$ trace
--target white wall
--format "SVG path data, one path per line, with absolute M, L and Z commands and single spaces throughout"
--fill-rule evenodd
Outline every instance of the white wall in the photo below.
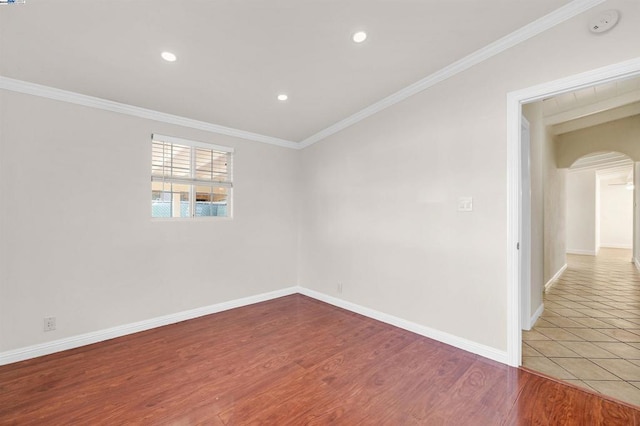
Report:
M 335 296 L 338 281 L 343 282 L 345 299 L 499 351 L 506 351 L 507 333 L 507 190 L 506 93 L 638 56 L 640 5 L 636 0 L 619 0 L 607 2 L 300 152 L 226 138 L 158 123 L 12 93 L 2 93 L 0 121 L 0 235 L 0 351 L 284 287 L 299 284 Z M 196 223 L 153 223 L 148 217 L 150 151 L 147 138 L 154 132 L 236 146 L 235 216 L 233 221 Z M 613 31 L 596 37 L 587 31 L 587 23 L 599 10 L 621 9 L 623 18 Z M 39 187 L 48 197 L 51 213 L 42 214 L 37 197 L 24 189 Z M 458 196 L 474 196 L 474 211 L 466 214 L 455 211 Z M 42 316 L 58 315 L 58 332 L 43 334 Z
M 567 171 L 556 167 L 554 136 L 544 124 L 542 102 L 535 102 L 523 106 L 523 113 L 531 124 L 531 151 L 530 155 L 531 167 L 532 220 L 531 224 L 532 232 L 531 257 L 532 261 L 531 282 L 531 312 L 535 313 L 543 303 L 543 294 L 545 286 L 553 277 L 566 266 L 566 192 L 565 188 Z
M 0 352 L 156 317 L 296 285 L 297 201 L 297 151 L 255 143 L 17 93 L 0 91 L 0 236 Z M 235 147 L 234 182 L 234 218 L 191 222 L 153 222 L 150 217 L 150 137 L 153 132 Z M 57 316 L 57 331 L 44 333 L 42 321 L 45 316 Z
M 638 142 L 640 135 L 640 114 L 561 134 L 557 136 L 557 159 L 559 167 L 569 167 L 578 159 L 588 154 L 603 151 L 615 151 L 625 154 L 635 161 L 640 160 L 640 146 Z
M 567 170 L 558 168 L 556 163 L 555 152 L 556 141 L 549 128 L 545 126 L 543 144 L 543 166 L 544 208 L 544 262 L 543 281 L 546 286 L 566 265 L 567 204 L 566 193 Z
M 600 187 L 600 247 L 626 248 L 631 250 L 633 242 L 633 191 L 626 189 L 624 185 L 610 185 L 613 180 L 601 180 Z M 619 180 L 614 180 L 614 182 L 619 182 Z
M 511 91 L 637 56 L 639 3 L 630 1 L 611 1 L 439 84 L 304 150 L 302 155 L 305 192 L 302 207 L 300 284 L 464 339 L 506 351 L 507 331 L 506 234 L 507 228 L 506 187 L 506 94 Z M 614 31 L 598 38 L 587 31 L 588 19 L 601 9 L 624 6 L 623 17 Z M 459 196 L 473 196 L 474 212 L 462 213 L 455 211 Z M 336 288 L 339 281 L 344 283 L 344 292 L 339 295 Z M 554 190 L 558 193 L 564 189 L 560 183 Z
M 544 187 L 543 158 L 545 129 L 542 119 L 542 104 L 537 102 L 523 106 L 523 114 L 530 123 L 530 148 L 529 155 L 531 191 L 531 209 L 530 213 L 531 219 L 531 251 L 530 301 L 529 312 L 533 315 L 540 307 L 542 302 L 544 263 Z
M 595 170 L 587 170 L 585 171 L 572 171 L 568 173 L 566 189 L 567 195 L 567 253 L 580 254 L 596 255 L 598 248 L 596 244 L 596 184 L 597 182 Z

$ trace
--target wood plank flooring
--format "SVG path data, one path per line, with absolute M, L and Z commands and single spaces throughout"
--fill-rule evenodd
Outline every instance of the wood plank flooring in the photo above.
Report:
M 63 424 L 244 425 L 256 424 L 269 425 L 337 424 L 346 425 L 529 425 L 640 425 L 640 410 L 520 369 L 512 368 L 300 295 L 293 295 L 48 356 L 0 367 L 0 424 L 35 425 Z

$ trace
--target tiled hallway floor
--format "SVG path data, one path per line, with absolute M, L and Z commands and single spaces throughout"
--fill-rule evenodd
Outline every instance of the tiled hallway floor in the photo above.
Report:
M 523 366 L 545 374 L 635 405 L 640 406 L 640 275 L 631 261 L 631 251 L 620 249 L 601 249 L 599 256 L 568 255 L 568 268 L 557 282 L 544 296 L 544 312 L 531 331 L 523 331 Z

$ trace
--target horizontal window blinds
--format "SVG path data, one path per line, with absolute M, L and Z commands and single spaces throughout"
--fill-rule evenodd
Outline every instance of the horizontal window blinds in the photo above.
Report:
M 202 143 L 196 143 L 175 138 L 153 135 L 152 146 L 152 171 L 151 176 L 153 181 L 203 185 L 209 186 L 232 187 L 232 149 L 215 145 L 208 146 Z

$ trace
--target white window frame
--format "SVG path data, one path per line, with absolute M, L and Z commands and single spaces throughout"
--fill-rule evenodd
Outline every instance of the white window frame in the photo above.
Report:
M 157 134 L 151 134 L 151 144 L 153 147 L 153 142 L 160 142 L 181 145 L 215 151 L 224 152 L 229 154 L 230 165 L 228 173 L 229 182 L 195 180 L 195 177 L 190 179 L 178 178 L 160 178 L 151 174 L 151 181 L 160 181 L 184 184 L 190 186 L 189 197 L 190 209 L 191 215 L 186 217 L 151 217 L 153 221 L 214 220 L 233 219 L 233 176 L 234 148 L 210 143 L 190 140 L 172 136 Z M 228 188 L 227 207 L 227 216 L 195 216 L 195 204 L 196 200 L 195 187 L 199 184 L 209 185 Z M 194 159 L 195 151 L 191 150 L 191 171 L 193 176 L 195 164 Z

